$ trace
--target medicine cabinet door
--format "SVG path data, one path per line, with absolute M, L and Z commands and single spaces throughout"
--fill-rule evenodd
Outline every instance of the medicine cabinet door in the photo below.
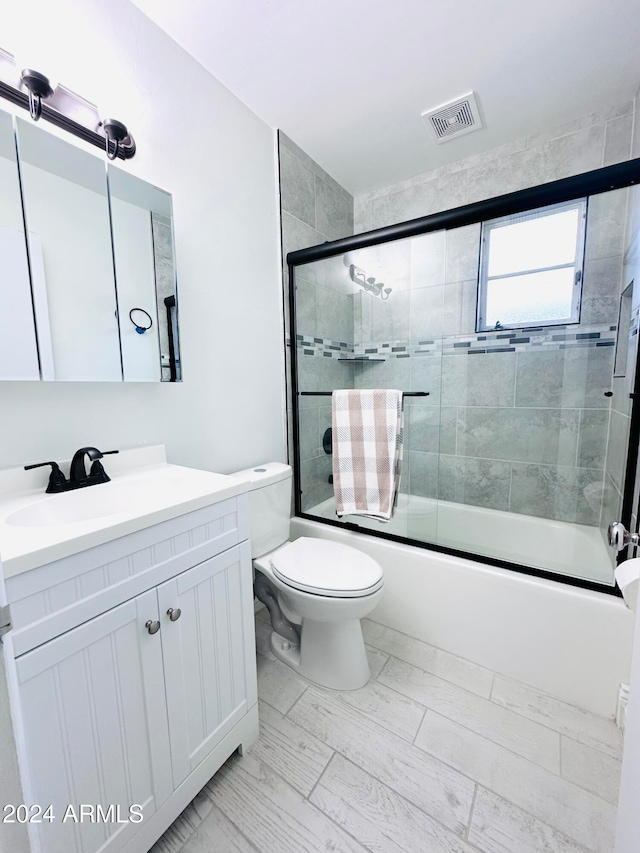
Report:
M 20 192 L 20 187 L 12 119 L 9 114 L 0 113 L 0 379 L 17 380 L 39 380 L 40 374 L 32 298 Z
M 35 312 L 39 340 L 51 336 L 52 368 L 43 372 L 43 379 L 82 381 L 122 381 L 122 370 L 105 164 L 102 160 L 20 119 L 16 119 L 18 150 L 33 288 L 46 291 L 47 311 Z
M 114 253 L 118 296 L 124 381 L 180 381 L 180 362 L 177 318 L 176 278 L 173 245 L 172 199 L 170 194 L 109 164 L 108 173 Z

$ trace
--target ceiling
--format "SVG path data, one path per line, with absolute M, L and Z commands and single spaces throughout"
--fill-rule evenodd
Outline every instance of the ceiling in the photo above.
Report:
M 541 0 L 445 0 L 212 0 L 134 0 L 135 4 L 271 126 L 281 129 L 351 193 L 360 194 L 632 98 L 640 82 L 640 18 L 637 0 Z M 476 91 L 485 128 L 440 145 L 432 141 L 420 113 L 471 91 Z

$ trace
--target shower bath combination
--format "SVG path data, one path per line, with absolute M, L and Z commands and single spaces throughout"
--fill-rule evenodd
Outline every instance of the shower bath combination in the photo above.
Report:
M 640 413 L 634 401 L 640 293 L 628 289 L 634 272 L 624 254 L 628 212 L 639 206 L 637 164 L 622 164 L 412 221 L 290 253 L 293 412 L 296 514 L 302 517 L 576 585 L 614 593 L 615 554 L 605 542 L 608 523 L 621 520 L 629 528 L 634 505 L 635 474 Z M 355 517 L 335 518 L 330 455 L 321 440 L 330 426 L 330 392 L 342 388 L 397 388 L 406 392 L 405 458 L 398 512 L 388 526 Z

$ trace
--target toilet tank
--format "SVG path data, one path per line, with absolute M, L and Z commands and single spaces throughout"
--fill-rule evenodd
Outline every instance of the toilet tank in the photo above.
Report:
M 236 472 L 229 475 L 249 482 L 251 487 L 248 493 L 251 548 L 253 557 L 259 557 L 276 548 L 288 540 L 291 508 L 292 470 L 288 465 L 273 462 Z

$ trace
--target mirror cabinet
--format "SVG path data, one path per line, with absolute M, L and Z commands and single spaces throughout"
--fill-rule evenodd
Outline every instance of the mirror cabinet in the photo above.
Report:
M 2 260 L 0 269 L 0 379 L 35 380 L 40 378 L 38 347 L 34 318 L 37 296 L 32 298 L 20 190 L 20 184 L 12 119 L 8 114 L 0 113 L 0 256 Z
M 0 379 L 60 381 L 179 381 L 181 377 L 171 195 L 105 161 L 21 119 L 0 112 L 0 355 Z

